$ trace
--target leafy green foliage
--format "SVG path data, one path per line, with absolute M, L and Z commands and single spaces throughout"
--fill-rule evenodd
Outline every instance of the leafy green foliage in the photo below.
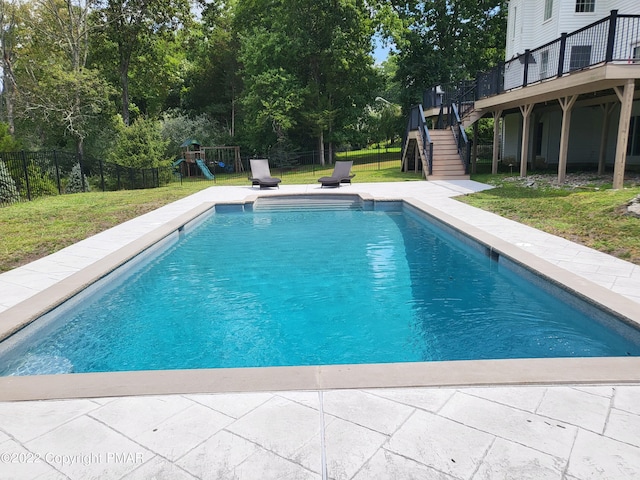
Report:
M 20 149 L 20 145 L 18 141 L 9 133 L 9 125 L 3 122 L 0 122 L 0 152 L 11 152 L 16 151 Z
M 420 101 L 422 91 L 430 86 L 462 80 L 474 77 L 478 71 L 484 70 L 503 60 L 506 30 L 506 0 L 433 0 L 428 2 L 405 2 L 393 1 L 379 8 L 379 19 L 382 23 L 382 30 L 396 45 L 398 60 L 397 78 L 402 82 L 403 105 L 407 106 Z
M 290 1 L 249 0 L 238 3 L 235 20 L 240 36 L 240 57 L 246 89 L 243 96 L 243 104 L 248 125 L 264 150 L 287 139 L 306 147 L 313 137 L 321 146 L 324 140 L 333 141 L 335 132 L 342 130 L 344 126 L 357 121 L 378 84 L 378 77 L 370 55 L 373 30 L 368 11 L 363 3 L 346 0 L 296 0 Z
M 162 89 L 161 85 L 171 71 L 167 48 L 170 43 L 164 43 L 179 26 L 189 23 L 190 17 L 189 2 L 185 0 L 102 0 L 97 2 L 98 7 L 95 13 L 95 22 L 99 24 L 103 40 L 102 45 L 108 45 L 102 51 L 107 54 L 95 63 L 109 64 L 119 80 L 121 97 L 121 114 L 126 125 L 130 123 L 129 111 L 130 105 L 129 83 L 131 70 L 136 68 L 137 78 L 143 80 L 142 87 L 138 92 L 144 97 L 146 90 Z M 158 75 L 160 70 L 165 75 Z M 154 98 L 151 94 L 148 99 Z
M 186 69 L 180 96 L 181 107 L 197 115 L 205 113 L 225 129 L 230 137 L 235 137 L 236 117 L 239 113 L 237 102 L 243 88 L 239 55 L 240 43 L 237 30 L 234 25 L 234 2 L 211 1 L 206 3 L 202 13 L 202 22 L 194 25 L 185 41 Z
M 109 160 L 114 163 L 127 167 L 142 168 L 152 168 L 160 166 L 161 163 L 166 160 L 166 149 L 168 141 L 163 138 L 161 121 L 143 118 L 138 118 L 132 125 L 127 126 L 121 121 L 117 137 L 114 146 L 109 155 Z
M 56 195 L 59 193 L 56 183 L 51 175 L 45 171 L 44 171 L 37 165 L 33 163 L 28 163 L 27 168 L 28 184 L 23 174 L 19 178 L 19 188 L 25 198 L 28 192 L 32 198 L 43 196 Z
M 59 65 L 49 65 L 39 69 L 37 80 L 27 86 L 28 90 L 24 95 L 24 109 L 34 121 L 43 123 L 54 129 L 60 129 L 78 141 L 83 141 L 88 136 L 101 127 L 99 120 L 109 105 L 109 95 L 111 89 L 95 70 L 84 69 L 76 72 L 67 70 Z
M 6 17 L 0 32 L 4 52 L 3 67 L 6 88 L 2 92 L 1 112 L 25 150 L 75 148 L 77 154 L 104 157 L 113 149 L 120 162 L 127 157 L 115 139 L 123 130 L 112 121 L 118 110 L 125 125 L 133 124 L 138 118 L 163 119 L 165 137 L 172 141 L 166 156 L 173 156 L 182 137 L 196 137 L 205 145 L 242 145 L 244 153 L 258 153 L 340 148 L 393 139 L 403 132 L 391 110 L 381 111 L 375 100 L 379 96 L 399 106 L 419 98 L 424 86 L 472 75 L 501 57 L 504 40 L 504 0 L 433 0 L 429 2 L 380 2 L 356 0 L 211 0 L 202 4 L 199 17 L 190 10 L 188 0 L 32 0 L 5 10 L 16 17 Z M 381 65 L 372 64 L 373 35 L 384 36 L 397 52 Z

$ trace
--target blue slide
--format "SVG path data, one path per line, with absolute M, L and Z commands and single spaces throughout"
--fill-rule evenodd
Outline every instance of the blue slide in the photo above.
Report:
M 215 177 L 211 172 L 209 169 L 201 159 L 196 159 L 196 162 L 198 166 L 204 175 L 207 179 L 211 180 L 215 179 Z

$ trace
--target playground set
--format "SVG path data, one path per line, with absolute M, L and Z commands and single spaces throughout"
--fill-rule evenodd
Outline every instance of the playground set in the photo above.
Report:
M 215 173 L 217 168 L 228 173 L 239 173 L 244 171 L 240 156 L 240 146 L 228 146 L 202 147 L 198 141 L 194 139 L 187 139 L 181 144 L 182 153 L 182 157 L 173 162 L 174 171 L 182 177 L 192 177 L 203 176 L 209 180 L 215 180 Z

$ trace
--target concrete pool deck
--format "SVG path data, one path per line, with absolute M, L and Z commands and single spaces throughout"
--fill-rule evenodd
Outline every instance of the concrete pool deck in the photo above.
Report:
M 640 365 L 634 358 L 607 363 L 592 385 L 585 385 L 594 374 L 589 361 L 574 360 L 574 364 L 548 364 L 545 370 L 557 370 L 547 385 L 493 386 L 489 380 L 475 382 L 483 386 L 467 387 L 463 371 L 450 383 L 434 381 L 421 388 L 367 388 L 367 382 L 349 384 L 344 370 L 331 382 L 316 381 L 319 387 L 286 388 L 286 381 L 274 391 L 229 388 L 247 393 L 205 393 L 218 391 L 204 381 L 199 391 L 145 391 L 149 396 L 121 396 L 129 393 L 71 395 L 76 399 L 0 402 L 0 477 L 5 478 L 432 478 L 444 479 L 499 478 L 554 478 L 571 480 L 640 477 Z M 411 199 L 500 239 L 507 244 L 582 280 L 599 295 L 614 291 L 623 308 L 640 311 L 640 267 L 463 204 L 450 198 L 485 188 L 471 181 L 356 184 L 329 191 L 316 185 L 283 185 L 277 190 L 259 190 L 248 187 L 213 187 L 140 217 L 28 265 L 0 275 L 0 328 L 11 314 L 42 297 L 145 236 L 206 203 L 235 202 L 257 195 L 335 193 L 358 193 L 378 199 Z M 19 390 L 39 390 L 39 385 L 22 378 L 0 379 L 0 398 L 9 399 Z M 519 364 L 521 383 L 541 383 L 531 379 L 526 364 Z M 69 377 L 55 388 L 78 388 Z

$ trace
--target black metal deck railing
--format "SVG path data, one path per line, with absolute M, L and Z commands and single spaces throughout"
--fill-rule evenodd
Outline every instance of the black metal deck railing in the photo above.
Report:
M 506 62 L 502 62 L 492 69 L 478 74 L 475 80 L 466 80 L 453 85 L 435 86 L 428 89 L 423 95 L 423 104 L 425 109 L 436 107 L 442 104 L 449 105 L 453 102 L 457 103 L 461 116 L 465 115 L 464 104 L 550 79 L 561 77 L 570 73 L 606 63 L 632 64 L 640 64 L 640 15 L 619 14 L 617 10 L 612 10 L 609 16 L 568 34 L 563 34 L 558 38 L 537 48 L 525 52 Z

